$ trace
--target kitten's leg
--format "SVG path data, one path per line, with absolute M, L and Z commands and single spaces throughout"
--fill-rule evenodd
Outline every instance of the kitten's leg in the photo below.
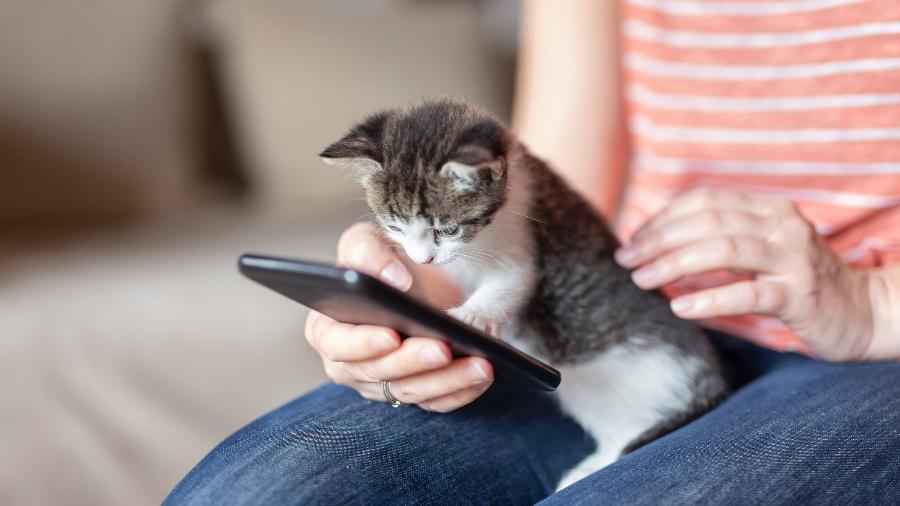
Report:
M 484 277 L 480 284 L 460 306 L 448 310 L 449 314 L 495 337 L 499 336 L 500 328 L 521 310 L 526 302 L 526 298 L 531 292 L 531 276 L 526 270 L 517 269 Z
M 596 472 L 617 460 L 625 446 L 624 444 L 614 446 L 605 444 L 601 449 L 587 457 L 580 462 L 575 467 L 564 474 L 557 486 L 556 491 L 561 490 L 578 481 Z
M 579 364 L 559 367 L 563 378 L 559 391 L 561 407 L 598 441 L 599 450 L 586 458 L 564 476 L 557 487 L 561 489 L 614 462 L 628 445 L 659 424 L 690 409 L 694 396 L 691 386 L 701 364 L 698 359 L 685 356 L 674 348 L 666 345 L 648 346 L 634 346 L 623 344 L 610 349 L 588 361 Z

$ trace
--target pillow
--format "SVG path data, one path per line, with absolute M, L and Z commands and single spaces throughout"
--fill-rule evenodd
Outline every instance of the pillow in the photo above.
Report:
M 315 213 L 327 206 L 342 206 L 359 193 L 348 176 L 322 163 L 316 155 L 366 114 L 383 108 L 407 104 L 421 97 L 444 95 L 464 97 L 505 116 L 510 109 L 513 67 L 511 58 L 491 52 L 490 39 L 481 35 L 481 11 L 475 2 L 296 2 L 248 0 L 224 0 L 216 3 L 211 14 L 216 50 L 239 139 L 238 143 L 260 208 L 273 213 Z
M 186 201 L 194 169 L 194 154 L 191 142 L 191 79 L 179 15 L 179 0 L 130 1 L 92 0 L 87 7 L 80 2 L 39 2 L 20 0 L 5 3 L 0 21 L 0 136 L 0 164 L 3 182 L 0 186 L 0 221 L 4 224 L 58 223 L 89 220 L 107 220 L 152 215 L 176 208 Z

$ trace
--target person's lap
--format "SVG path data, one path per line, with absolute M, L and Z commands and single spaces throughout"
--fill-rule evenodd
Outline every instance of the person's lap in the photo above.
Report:
M 714 410 L 676 431 L 645 446 L 604 469 L 545 500 L 542 504 L 596 504 L 599 499 L 611 504 L 900 504 L 900 394 L 900 364 L 839 365 L 826 363 L 791 354 L 778 354 L 741 343 L 737 354 L 745 373 L 755 377 Z
M 575 423 L 561 414 L 551 396 L 493 386 L 480 400 L 451 414 L 438 414 L 367 401 L 348 389 L 329 384 L 267 415 L 229 437 L 192 470 L 166 500 L 170 503 L 235 504 L 481 503 L 522 504 L 544 500 L 544 504 L 593 504 L 600 501 L 617 504 L 694 503 L 900 502 L 900 394 L 900 364 L 832 365 L 793 355 L 779 354 L 725 340 L 726 351 L 743 382 L 755 377 L 716 409 L 682 428 L 639 449 L 601 471 L 554 495 L 554 485 L 564 472 L 593 451 L 594 443 Z

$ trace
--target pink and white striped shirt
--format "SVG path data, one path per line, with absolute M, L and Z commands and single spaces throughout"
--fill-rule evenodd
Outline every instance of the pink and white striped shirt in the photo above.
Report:
M 900 0 L 622 0 L 622 44 L 627 106 L 634 155 L 618 232 L 626 238 L 679 192 L 697 186 L 724 186 L 752 193 L 784 196 L 792 199 L 832 247 L 849 265 L 876 266 L 900 260 Z M 806 351 L 802 342 L 780 321 L 762 315 L 712 319 L 704 323 L 775 349 Z M 687 279 L 667 289 L 671 296 L 737 279 L 728 273 Z

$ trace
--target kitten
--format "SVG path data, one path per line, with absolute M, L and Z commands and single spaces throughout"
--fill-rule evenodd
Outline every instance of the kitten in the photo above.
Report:
M 663 298 L 635 287 L 627 271 L 616 264 L 611 255 L 619 244 L 599 214 L 543 162 L 529 153 L 496 118 L 460 101 L 438 100 L 371 115 L 320 154 L 326 163 L 351 168 L 366 191 L 366 199 L 386 236 L 402 246 L 409 258 L 417 263 L 441 265 L 465 292 L 466 300 L 448 313 L 547 361 L 561 370 L 563 380 L 559 390 L 560 405 L 598 441 L 599 449 L 570 470 L 558 484 L 561 489 L 615 461 L 618 457 L 682 425 L 715 405 L 728 392 L 712 347 L 695 325 L 674 316 Z

